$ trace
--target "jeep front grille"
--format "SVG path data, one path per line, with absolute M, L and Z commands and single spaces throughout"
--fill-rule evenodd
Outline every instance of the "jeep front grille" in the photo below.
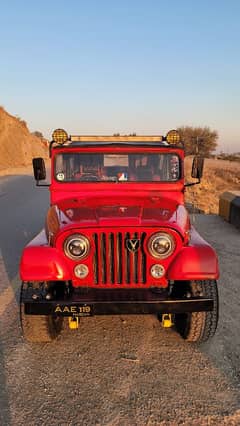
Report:
M 95 244 L 94 265 L 94 278 L 95 284 L 146 284 L 146 256 L 144 252 L 143 245 L 146 233 L 132 232 L 115 232 L 103 233 L 93 233 L 93 239 Z M 130 250 L 133 246 L 136 250 L 130 251 L 126 244 L 130 245 Z

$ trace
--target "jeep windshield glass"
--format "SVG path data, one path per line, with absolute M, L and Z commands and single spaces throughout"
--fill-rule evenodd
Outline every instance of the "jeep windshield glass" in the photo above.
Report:
M 178 155 L 169 153 L 156 153 L 152 154 L 140 153 L 119 154 L 109 153 L 62 153 L 55 156 L 55 177 L 57 181 L 62 182 L 152 182 L 160 181 L 169 182 L 177 181 L 180 177 L 180 161 Z

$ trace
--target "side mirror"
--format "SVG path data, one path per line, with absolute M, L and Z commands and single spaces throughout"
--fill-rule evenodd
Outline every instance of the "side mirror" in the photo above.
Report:
M 43 159 L 44 158 L 35 158 L 32 160 L 34 175 L 35 179 L 37 182 L 41 180 L 45 180 L 46 178 L 46 172 L 45 163 Z
M 192 167 L 191 177 L 194 178 L 198 179 L 200 181 L 201 177 L 202 179 L 204 163 L 204 158 L 196 156 L 196 157 L 193 158 L 193 162 Z

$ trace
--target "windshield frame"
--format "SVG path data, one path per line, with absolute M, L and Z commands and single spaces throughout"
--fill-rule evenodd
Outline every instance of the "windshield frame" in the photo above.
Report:
M 143 149 L 143 146 L 139 147 L 138 145 L 137 149 L 129 149 L 126 147 L 110 147 L 104 147 L 102 146 L 92 152 L 92 149 L 57 149 L 54 154 L 55 154 L 52 159 L 53 160 L 52 175 L 53 180 L 58 184 L 62 185 L 67 184 L 79 184 L 83 185 L 102 184 L 128 184 L 126 185 L 134 184 L 139 186 L 139 184 L 145 184 L 150 185 L 157 184 L 175 184 L 183 179 L 183 150 L 180 148 L 174 149 L 170 149 L 166 147 L 165 149 Z M 119 154 L 120 155 L 137 155 L 141 154 L 146 156 L 147 155 L 157 154 L 162 155 L 173 155 L 178 157 L 179 167 L 179 173 L 177 178 L 173 180 L 124 180 L 122 181 L 117 179 L 115 180 L 98 180 L 94 181 L 76 180 L 61 180 L 57 179 L 56 174 L 56 161 L 58 154 L 67 154 L 71 155 L 75 154 L 88 155 L 96 155 L 100 154 L 113 155 Z

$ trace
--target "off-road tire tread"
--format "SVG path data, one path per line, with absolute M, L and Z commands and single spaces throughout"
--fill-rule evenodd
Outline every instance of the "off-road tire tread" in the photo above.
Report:
M 185 327 L 182 333 L 181 332 L 182 336 L 186 341 L 191 342 L 200 343 L 205 342 L 212 337 L 215 333 L 217 327 L 218 319 L 218 297 L 217 282 L 214 280 L 206 280 L 202 281 L 194 281 L 190 282 L 190 287 L 192 296 L 196 296 L 201 295 L 205 297 L 213 299 L 213 311 L 205 312 L 194 312 L 188 315 L 188 319 L 186 323 Z

